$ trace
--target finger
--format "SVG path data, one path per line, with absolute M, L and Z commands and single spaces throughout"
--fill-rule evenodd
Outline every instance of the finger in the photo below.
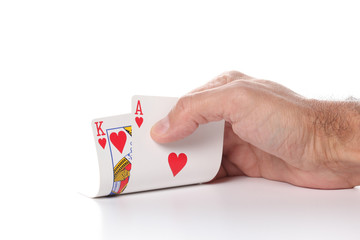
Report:
M 215 177 L 210 181 L 208 182 L 212 182 L 214 181 L 222 178 L 227 177 L 227 174 L 223 166 L 221 165 L 219 170 Z
M 172 142 L 184 138 L 194 132 L 200 124 L 202 124 L 214 121 L 218 121 L 226 118 L 227 107 L 226 101 L 227 91 L 225 91 L 221 87 L 198 93 L 189 94 L 179 99 L 179 100 L 175 106 L 166 117 L 155 124 L 151 130 L 151 137 L 156 141 L 160 143 Z

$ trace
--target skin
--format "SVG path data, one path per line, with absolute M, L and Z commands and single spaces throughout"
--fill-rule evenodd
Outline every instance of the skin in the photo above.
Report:
M 168 143 L 184 138 L 194 132 L 199 125 L 214 121 L 225 120 L 225 126 L 223 156 L 220 169 L 215 179 L 231 176 L 245 175 L 252 177 L 262 177 L 268 179 L 286 182 L 298 186 L 323 189 L 332 189 L 351 188 L 360 184 L 360 103 L 353 99 L 348 101 L 322 101 L 311 99 L 307 99 L 285 87 L 274 82 L 254 78 L 239 72 L 234 71 L 224 73 L 203 86 L 196 89 L 182 97 L 166 117 L 153 126 L 151 133 L 152 138 L 159 143 Z

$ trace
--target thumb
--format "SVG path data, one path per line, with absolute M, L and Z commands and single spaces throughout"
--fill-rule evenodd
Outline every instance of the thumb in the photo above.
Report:
M 218 121 L 224 119 L 225 106 L 224 102 L 225 98 L 223 93 L 215 90 L 189 94 L 181 98 L 166 117 L 161 120 L 154 125 L 151 130 L 151 136 L 156 142 L 163 143 L 171 142 L 182 139 L 193 133 L 199 125 L 214 121 Z

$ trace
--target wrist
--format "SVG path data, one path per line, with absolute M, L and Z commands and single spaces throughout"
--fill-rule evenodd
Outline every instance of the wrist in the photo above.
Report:
M 340 176 L 341 176 L 352 186 L 360 185 L 360 102 L 338 101 L 323 101 L 311 100 L 310 99 L 313 113 L 314 147 L 314 151 L 321 166 L 329 169 Z

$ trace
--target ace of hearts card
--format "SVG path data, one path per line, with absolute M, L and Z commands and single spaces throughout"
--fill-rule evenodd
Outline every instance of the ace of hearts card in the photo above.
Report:
M 177 102 L 178 98 L 146 96 L 137 95 L 132 98 L 131 114 L 96 119 L 92 121 L 93 132 L 98 155 L 100 175 L 100 188 L 96 196 L 102 196 L 135 192 L 208 182 L 214 178 L 220 167 L 222 156 L 224 121 L 213 122 L 199 126 L 197 130 L 189 136 L 176 142 L 165 144 L 158 144 L 150 137 L 150 131 L 153 125 L 168 114 L 171 109 Z

